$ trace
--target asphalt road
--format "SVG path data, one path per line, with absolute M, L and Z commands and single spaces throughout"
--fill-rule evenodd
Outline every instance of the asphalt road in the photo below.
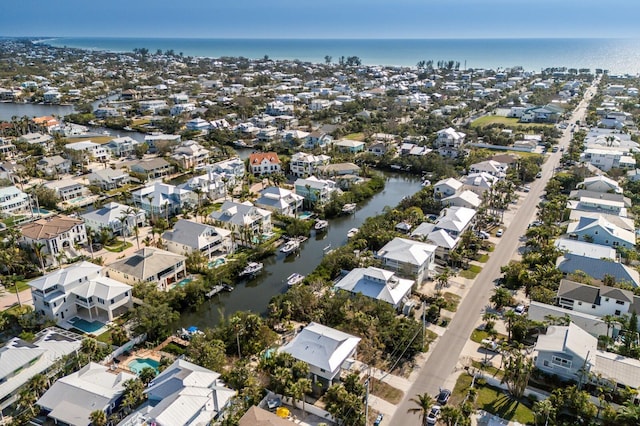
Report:
M 420 423 L 419 416 L 407 413 L 408 409 L 415 407 L 415 403 L 408 400 L 414 396 L 426 392 L 435 397 L 444 383 L 453 372 L 461 353 L 477 322 L 484 312 L 495 285 L 495 281 L 501 277 L 500 268 L 510 260 L 521 243 L 520 239 L 526 232 L 527 226 L 534 218 L 540 198 L 547 183 L 552 177 L 562 155 L 561 149 L 557 153 L 552 153 L 542 167 L 542 177 L 531 184 L 531 189 L 515 214 L 512 222 L 497 245 L 483 269 L 476 278 L 473 285 L 459 306 L 445 333 L 438 340 L 415 382 L 405 396 L 388 424 L 393 425 L 416 425 Z M 584 118 L 588 101 L 593 95 L 596 86 L 592 85 L 585 93 L 585 97 L 575 109 L 569 122 L 573 123 Z M 558 145 L 566 149 L 569 145 L 572 135 L 570 126 L 564 131 Z

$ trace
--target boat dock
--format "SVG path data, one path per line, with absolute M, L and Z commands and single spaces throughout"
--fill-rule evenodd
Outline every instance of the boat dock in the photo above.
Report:
M 217 285 L 212 288 L 209 292 L 207 292 L 205 296 L 208 298 L 210 298 L 216 295 L 221 292 L 226 291 L 230 292 L 234 288 L 226 284 L 220 284 L 222 285 Z

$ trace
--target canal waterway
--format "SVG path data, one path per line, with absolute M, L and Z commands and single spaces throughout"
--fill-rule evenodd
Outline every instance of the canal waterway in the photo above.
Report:
M 269 302 L 273 296 L 283 293 L 287 290 L 286 278 L 296 272 L 306 276 L 312 272 L 319 264 L 326 250 L 334 249 L 345 244 L 347 240 L 347 233 L 350 229 L 359 227 L 366 218 L 380 214 L 386 206 L 395 207 L 403 197 L 414 194 L 421 189 L 421 182 L 418 176 L 387 173 L 387 180 L 384 190 L 360 205 L 354 214 L 330 220 L 328 230 L 315 236 L 313 229 L 309 239 L 301 245 L 300 254 L 287 257 L 279 252 L 263 261 L 264 271 L 253 279 L 236 281 L 234 291 L 220 293 L 191 311 L 183 312 L 176 328 L 195 326 L 202 328 L 215 326 L 220 321 L 220 313 L 227 317 L 238 311 L 249 311 L 261 314 L 265 314 Z

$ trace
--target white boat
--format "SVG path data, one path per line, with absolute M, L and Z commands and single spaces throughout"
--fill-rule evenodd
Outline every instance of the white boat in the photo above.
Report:
M 294 252 L 299 248 L 300 244 L 297 240 L 289 240 L 288 242 L 283 245 L 280 249 L 280 252 L 284 253 L 288 255 Z
M 298 273 L 292 273 L 287 279 L 287 283 L 290 287 L 300 283 L 301 282 L 305 279 L 305 276 Z
M 237 140 L 232 143 L 237 147 L 244 148 L 248 147 L 248 145 L 242 140 Z
M 347 233 L 347 238 L 353 238 L 359 231 L 359 229 L 357 228 L 351 228 Z
M 355 203 L 349 203 L 342 206 L 342 212 L 348 214 L 354 212 L 357 206 Z
M 327 220 L 319 220 L 315 223 L 314 228 L 317 231 L 325 231 L 329 224 Z
M 263 267 L 263 263 L 253 262 L 249 262 L 245 268 L 243 270 L 240 275 L 242 276 L 247 275 L 254 275 L 262 271 Z

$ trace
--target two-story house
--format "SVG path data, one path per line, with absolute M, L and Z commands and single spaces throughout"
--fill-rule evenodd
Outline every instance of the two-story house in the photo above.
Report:
M 76 316 L 92 322 L 96 320 L 105 323 L 121 315 L 133 306 L 131 286 L 104 276 L 102 267 L 89 262 L 84 261 L 52 272 L 29 282 L 35 311 L 54 321 L 67 321 L 72 324 Z
M 137 251 L 132 255 L 116 261 L 107 266 L 106 271 L 107 276 L 121 282 L 134 286 L 140 283 L 156 283 L 159 290 L 166 291 L 170 289 L 177 283 L 186 276 L 186 271 L 185 256 L 167 251 L 151 247 L 146 247 Z
M 126 157 L 130 156 L 135 154 L 135 150 L 136 146 L 140 145 L 141 143 L 130 137 L 127 136 L 123 137 L 114 138 L 103 146 L 110 151 L 112 156 L 117 158 Z
M 313 131 L 305 137 L 304 146 L 305 148 L 310 149 L 319 148 L 324 149 L 327 145 L 332 143 L 333 139 L 330 135 L 324 132 L 318 131 Z
M 165 160 L 161 158 L 154 158 L 146 160 L 141 160 L 131 165 L 129 169 L 133 172 L 140 173 L 146 176 L 148 180 L 156 180 L 164 178 L 173 172 L 173 167 Z
M 186 206 L 194 207 L 198 205 L 198 199 L 195 193 L 187 189 L 181 188 L 168 184 L 157 182 L 132 192 L 132 199 L 135 206 L 138 206 L 147 212 L 151 218 L 156 217 L 169 217 L 179 213 Z
M 261 241 L 266 237 L 270 236 L 272 232 L 271 212 L 257 207 L 253 205 L 249 202 L 239 203 L 231 201 L 225 201 L 219 211 L 213 211 L 209 217 L 213 220 L 216 225 L 232 231 L 236 242 L 242 245 L 251 246 Z
M 82 220 L 62 215 L 56 215 L 34 221 L 20 227 L 21 236 L 19 241 L 21 245 L 30 249 L 37 243 L 43 245 L 42 251 L 43 263 L 46 266 L 54 264 L 59 264 L 58 256 L 64 254 L 68 257 L 73 258 L 78 255 L 75 249 L 75 244 L 83 244 L 87 242 L 87 235 L 85 225 Z
M 252 153 L 249 157 L 249 166 L 250 172 L 254 175 L 265 175 L 279 173 L 281 172 L 281 164 L 280 160 L 275 152 L 266 152 L 262 153 Z
M 84 161 L 91 159 L 94 161 L 102 162 L 106 162 L 110 156 L 110 152 L 106 149 L 104 145 L 98 144 L 91 141 L 83 141 L 65 145 L 66 150 L 79 152 L 84 154 Z
M 0 188 L 0 214 L 5 215 L 11 215 L 29 212 L 31 211 L 31 201 L 29 195 L 23 192 L 15 186 L 7 186 L 9 187 Z
M 188 255 L 194 252 L 200 252 L 205 259 L 210 260 L 219 255 L 232 253 L 233 249 L 229 231 L 217 229 L 212 226 L 183 219 L 179 219 L 175 224 L 172 230 L 165 231 L 161 236 L 166 245 L 168 251 L 179 254 Z
M 304 197 L 284 188 L 270 186 L 264 189 L 260 192 L 260 196 L 256 199 L 255 203 L 256 207 L 262 208 L 274 212 L 288 216 L 295 217 L 302 209 Z
M 63 180 L 50 181 L 45 183 L 44 186 L 45 187 L 53 190 L 62 202 L 75 200 L 81 197 L 86 193 L 86 189 L 83 185 L 76 181 L 72 179 L 61 179 Z
M 66 159 L 58 155 L 53 155 L 55 156 L 41 158 L 36 164 L 36 170 L 41 172 L 47 176 L 54 176 L 58 174 L 68 174 L 71 170 L 72 162 L 70 159 Z
M 443 129 L 437 132 L 435 146 L 441 156 L 454 158 L 458 156 L 465 142 L 466 134 L 449 127 L 450 128 Z
M 209 160 L 210 151 L 191 139 L 183 142 L 175 148 L 171 157 L 181 168 L 186 170 L 195 168 L 201 165 L 207 164 Z
M 332 195 L 335 191 L 339 191 L 335 181 L 326 179 L 319 179 L 314 176 L 311 176 L 307 178 L 299 178 L 294 182 L 295 193 L 301 196 L 311 205 L 319 204 L 322 205 L 330 201 Z
M 122 187 L 130 182 L 130 177 L 128 173 L 122 170 L 108 168 L 104 169 L 98 169 L 94 171 L 86 177 L 90 184 L 98 187 L 106 191 Z
M 371 298 L 385 302 L 390 304 L 397 310 L 402 308 L 403 304 L 411 296 L 414 280 L 401 278 L 397 277 L 393 272 L 383 269 L 370 266 L 366 268 L 354 268 L 335 285 L 336 288 L 350 292 L 355 294 L 359 293 Z
M 97 233 L 106 228 L 112 236 L 123 235 L 130 236 L 134 234 L 134 227 L 143 227 L 146 223 L 146 214 L 144 210 L 132 207 L 114 202 L 110 202 L 95 210 L 80 215 L 84 221 L 87 228 Z
M 396 237 L 380 249 L 374 256 L 381 261 L 384 268 L 397 272 L 402 276 L 409 276 L 415 279 L 417 284 L 421 285 L 423 281 L 431 275 L 431 271 L 434 266 L 435 253 L 437 249 L 437 245 L 428 244 L 403 238 Z

